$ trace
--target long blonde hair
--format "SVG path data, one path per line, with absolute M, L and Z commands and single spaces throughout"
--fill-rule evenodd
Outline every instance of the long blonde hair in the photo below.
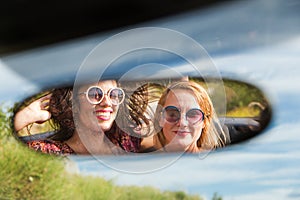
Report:
M 175 89 L 181 89 L 189 91 L 194 95 L 196 100 L 201 108 L 201 110 L 205 113 L 204 122 L 204 128 L 202 129 L 202 133 L 200 137 L 197 141 L 197 145 L 198 149 L 190 151 L 198 151 L 211 149 L 223 146 L 226 142 L 221 138 L 226 138 L 224 133 L 218 120 L 211 100 L 208 94 L 204 88 L 196 82 L 192 81 L 187 81 L 183 82 L 179 82 L 173 83 L 167 87 L 165 91 L 162 94 L 159 100 L 157 108 L 155 114 L 155 119 L 154 126 L 157 133 L 154 137 L 154 145 L 156 149 L 162 148 L 166 145 L 166 139 L 162 130 L 159 123 L 161 116 L 162 110 L 166 101 L 169 92 Z

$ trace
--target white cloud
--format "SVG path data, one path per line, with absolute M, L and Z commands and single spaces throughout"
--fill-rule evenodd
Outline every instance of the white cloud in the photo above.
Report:
M 239 199 L 248 200 L 254 200 L 252 199 L 259 200 L 263 200 L 270 199 L 274 200 L 291 199 L 295 199 L 291 196 L 294 194 L 296 194 L 294 189 L 289 188 L 285 188 L 281 189 L 282 188 L 277 188 L 275 189 L 265 190 L 258 192 L 253 192 L 245 194 L 239 195 L 230 195 L 222 196 L 224 200 L 241 200 Z M 298 194 L 298 199 L 300 195 Z
M 215 63 L 221 71 L 226 72 L 231 72 L 234 74 L 239 75 L 235 78 L 240 78 L 244 80 L 248 80 L 250 84 L 251 83 L 258 84 L 258 86 L 263 86 L 274 93 L 285 92 L 289 91 L 293 92 L 297 91 L 298 87 L 297 83 L 300 79 L 297 72 L 299 70 L 298 66 L 300 62 L 300 57 L 298 56 L 300 52 L 300 36 L 284 43 L 280 43 L 273 46 L 266 48 L 254 49 L 250 51 L 243 52 L 239 54 L 231 56 L 232 55 L 227 55 L 223 57 L 219 57 L 213 58 Z

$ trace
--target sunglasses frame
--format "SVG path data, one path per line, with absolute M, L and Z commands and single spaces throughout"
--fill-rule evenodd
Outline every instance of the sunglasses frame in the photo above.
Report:
M 110 98 L 108 98 L 110 102 L 114 105 L 119 105 L 124 101 L 125 97 L 125 93 L 123 89 L 118 87 L 110 88 L 106 94 L 103 89 L 101 87 L 97 86 L 91 86 L 86 90 L 87 91 L 80 94 L 85 94 L 86 98 L 89 102 L 90 103 L 94 105 L 101 103 L 104 98 L 105 94 L 106 95 Z M 88 94 L 89 94 L 89 90 L 93 89 L 91 88 L 96 88 L 101 90 L 103 92 L 103 96 L 102 97 L 99 101 L 95 102 L 91 101 Z M 113 103 L 113 102 L 110 97 L 110 93 L 114 90 L 116 89 L 121 90 L 123 94 L 123 97 L 121 101 L 120 100 L 118 104 Z
M 164 107 L 162 111 L 162 116 L 166 122 L 171 123 L 169 124 L 174 124 L 178 123 L 181 119 L 182 114 L 180 109 L 178 107 L 174 106 L 166 106 L 168 107 Z M 197 108 L 193 108 L 191 109 L 190 109 L 184 114 L 185 118 L 186 121 L 190 124 L 194 125 L 200 122 L 204 121 L 205 117 L 205 114 L 201 109 Z M 174 108 L 178 111 L 180 115 L 178 116 L 180 116 L 179 119 L 174 122 L 171 122 L 167 120 L 164 113 L 165 113 L 167 108 Z M 188 119 L 187 118 L 186 114 L 190 111 L 192 110 L 197 110 L 201 112 L 202 116 L 203 117 L 199 120 L 193 123 L 190 123 Z

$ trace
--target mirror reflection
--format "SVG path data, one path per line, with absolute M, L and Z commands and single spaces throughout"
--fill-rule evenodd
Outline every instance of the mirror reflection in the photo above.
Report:
M 166 79 L 162 80 L 140 81 L 128 81 L 102 80 L 96 83 L 88 83 L 83 85 L 58 88 L 42 92 L 26 100 L 16 109 L 14 117 L 14 127 L 17 138 L 30 148 L 39 152 L 60 155 L 83 155 L 87 154 L 102 155 L 120 155 L 138 153 L 183 152 L 193 153 L 208 151 L 244 141 L 260 133 L 267 125 L 271 117 L 271 109 L 266 98 L 258 88 L 242 82 L 226 79 L 220 84 L 212 78 L 185 77 L 177 80 Z

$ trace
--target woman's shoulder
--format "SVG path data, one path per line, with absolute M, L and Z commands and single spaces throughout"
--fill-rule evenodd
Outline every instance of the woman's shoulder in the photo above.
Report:
M 75 154 L 74 150 L 69 146 L 66 143 L 58 141 L 50 140 L 46 139 L 48 140 L 39 140 L 27 142 L 27 145 L 32 149 L 36 151 L 49 154 L 60 155 L 68 155 Z

